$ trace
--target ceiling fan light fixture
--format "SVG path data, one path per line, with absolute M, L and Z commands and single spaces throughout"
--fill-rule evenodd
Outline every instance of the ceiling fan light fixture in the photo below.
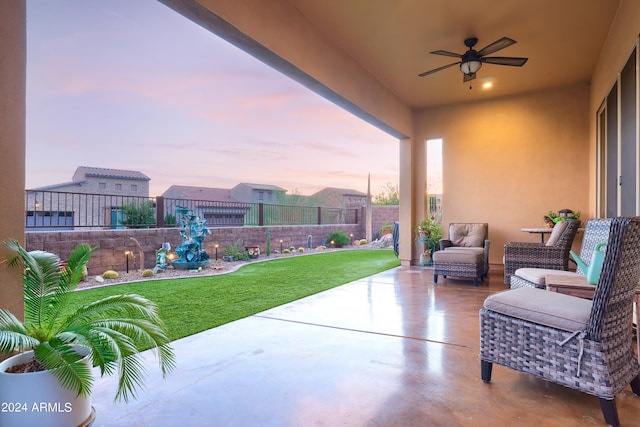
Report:
M 463 73 L 467 75 L 470 75 L 475 73 L 481 68 L 482 64 L 480 61 L 466 61 L 468 62 L 463 62 L 460 64 L 460 68 Z

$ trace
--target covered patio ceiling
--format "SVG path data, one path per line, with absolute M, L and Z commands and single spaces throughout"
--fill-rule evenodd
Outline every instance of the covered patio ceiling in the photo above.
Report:
M 511 0 L 476 0 L 472 1 L 428 0 L 377 1 L 363 0 L 273 0 L 266 2 L 246 2 L 247 13 L 263 14 L 270 9 L 290 9 L 284 16 L 294 17 L 289 24 L 303 27 L 321 36 L 327 46 L 341 52 L 356 63 L 410 109 L 416 109 L 540 91 L 589 81 L 619 4 L 618 0 L 597 1 L 571 0 L 541 0 L 534 2 L 515 2 Z M 160 0 L 166 4 L 236 44 L 328 97 L 311 82 L 269 57 L 272 40 L 263 40 L 251 33 L 243 41 L 242 30 L 219 24 L 225 21 L 225 12 L 231 9 L 222 1 Z M 435 50 L 444 50 L 463 54 L 466 50 L 464 39 L 478 37 L 476 51 L 504 36 L 514 39 L 517 43 L 491 55 L 530 58 L 522 68 L 484 64 L 473 82 L 473 90 L 469 90 L 469 83 L 463 83 L 463 75 L 457 65 L 422 78 L 417 74 L 457 61 L 456 58 L 429 54 Z M 494 87 L 484 91 L 479 83 L 481 78 L 492 78 Z M 264 23 L 276 39 L 280 31 L 266 18 Z M 301 69 L 308 74 L 309 69 L 294 61 L 287 66 Z M 308 51 L 308 59 L 311 63 L 316 55 L 324 55 L 319 51 Z M 212 23 L 210 11 L 220 18 L 218 24 Z M 246 41 L 258 42 L 259 48 Z M 282 51 L 273 56 L 282 57 Z

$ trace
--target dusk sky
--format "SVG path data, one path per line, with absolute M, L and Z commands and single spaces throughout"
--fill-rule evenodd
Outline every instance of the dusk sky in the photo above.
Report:
M 150 196 L 160 195 L 172 184 L 230 188 L 241 182 L 280 185 L 290 193 L 310 194 L 324 187 L 344 187 L 366 192 L 367 176 L 371 172 L 371 190 L 375 196 L 387 182 L 398 183 L 398 140 L 347 112 L 154 0 L 27 0 L 27 132 L 26 189 L 68 182 L 78 166 L 139 170 L 150 177 Z

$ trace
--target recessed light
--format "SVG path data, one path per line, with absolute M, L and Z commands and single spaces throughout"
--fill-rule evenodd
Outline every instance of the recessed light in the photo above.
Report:
M 483 89 L 488 89 L 492 87 L 493 85 L 494 77 L 492 76 L 483 76 L 483 77 L 479 79 L 479 83 L 480 83 Z

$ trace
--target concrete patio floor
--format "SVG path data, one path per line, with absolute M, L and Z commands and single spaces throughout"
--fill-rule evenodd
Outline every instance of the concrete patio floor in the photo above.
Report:
M 441 279 L 434 286 L 431 269 L 400 267 L 173 342 L 179 368 L 163 381 L 153 355 L 148 354 L 149 370 L 145 389 L 138 400 L 127 403 L 114 403 L 115 378 L 98 378 L 93 396 L 96 418 L 93 426 L 469 426 L 605 426 L 597 398 L 497 366 L 493 368 L 492 384 L 485 384 L 480 380 L 478 311 L 487 295 L 505 289 L 501 270 L 494 267 L 488 280 L 474 288 L 470 280 Z M 616 399 L 622 426 L 640 426 L 640 397 L 634 397 L 629 388 Z

